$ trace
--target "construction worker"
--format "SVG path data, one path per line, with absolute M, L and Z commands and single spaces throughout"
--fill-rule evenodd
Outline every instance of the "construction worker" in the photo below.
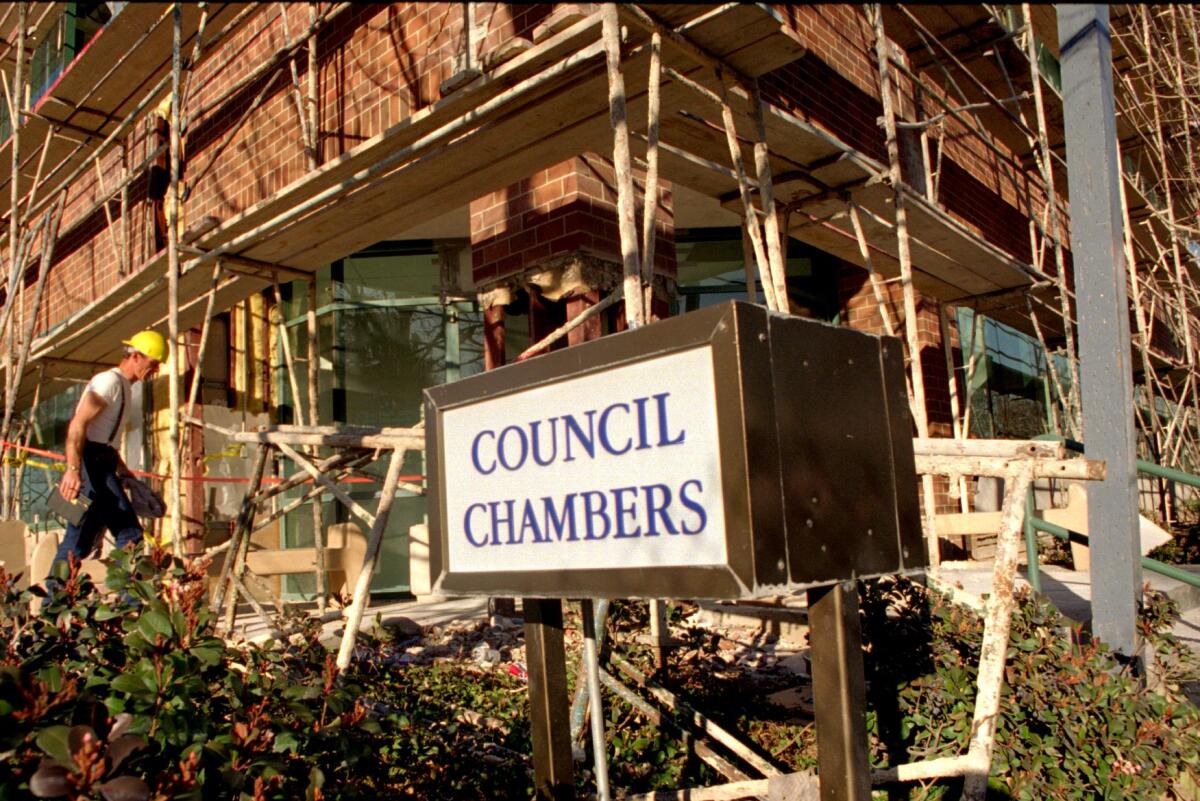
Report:
M 144 531 L 121 485 L 121 479 L 131 474 L 116 447 L 131 400 L 132 382 L 152 379 L 167 354 L 166 340 L 156 331 L 144 330 L 124 341 L 125 352 L 119 366 L 95 375 L 84 389 L 68 427 L 66 447 L 66 470 L 57 488 L 65 500 L 73 501 L 81 494 L 91 501 L 79 524 L 69 524 L 55 556 L 55 562 L 67 559 L 70 553 L 82 561 L 97 546 L 97 536 L 103 528 L 113 532 L 118 548 L 140 541 Z

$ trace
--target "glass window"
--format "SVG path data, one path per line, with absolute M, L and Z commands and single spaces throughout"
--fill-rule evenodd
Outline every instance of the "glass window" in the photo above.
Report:
M 1053 419 L 1061 419 L 1063 405 L 1049 373 L 1045 353 L 1036 339 L 960 306 L 956 314 L 964 364 L 976 363 L 968 389 L 971 406 L 970 436 L 980 438 L 1030 438 L 1054 430 Z M 1055 369 L 1066 393 L 1070 374 L 1065 358 L 1055 355 Z
M 33 47 L 29 57 L 28 73 L 29 101 L 31 108 L 44 95 L 87 44 L 127 3 L 113 3 L 96 0 L 91 2 L 73 2 L 65 4 L 65 8 L 49 29 Z M 6 102 L 0 101 L 0 143 L 12 134 L 12 122 Z
M 34 49 L 30 63 L 29 81 L 31 105 L 35 103 L 53 84 L 89 41 L 112 17 L 113 13 L 106 2 L 76 2 L 66 4 L 66 8 L 56 24 Z
M 318 272 L 317 311 L 320 344 L 318 420 L 323 424 L 378 426 L 411 426 L 423 419 L 422 390 L 483 370 L 483 317 L 472 302 L 443 302 L 438 296 L 438 266 L 431 242 L 382 243 Z M 425 520 L 426 497 L 400 491 L 393 503 L 372 588 L 373 594 L 402 593 L 409 589 L 407 529 Z M 307 381 L 306 286 L 298 281 L 284 290 L 284 311 L 302 395 Z M 388 461 L 382 458 L 346 487 L 349 495 L 368 509 L 375 509 Z M 311 506 L 306 505 L 285 516 L 283 528 L 284 547 L 307 547 L 313 540 Z M 311 597 L 316 588 L 314 575 L 288 577 L 284 591 L 295 597 Z M 322 510 L 325 525 L 351 521 L 348 511 L 337 500 L 325 499 Z M 416 483 L 426 471 L 423 452 L 410 452 L 401 473 Z M 291 419 L 290 383 L 283 365 L 277 377 L 282 417 Z M 299 498 L 303 487 L 289 494 Z M 308 399 L 299 399 L 302 410 Z
M 673 313 L 689 311 L 734 299 L 748 300 L 741 228 L 710 228 L 706 229 L 681 229 L 676 231 L 676 251 L 678 271 L 679 302 Z M 786 264 L 788 294 L 793 307 L 803 316 L 828 321 L 835 320 L 838 312 L 837 277 L 839 259 L 789 237 Z M 761 282 L 754 275 L 755 300 L 761 303 L 763 296 Z
M 11 464 L 20 471 L 20 517 L 31 529 L 61 528 L 61 523 L 49 510 L 46 502 L 62 476 L 64 462 L 35 454 L 10 452 Z M 65 449 L 67 429 L 84 384 L 71 385 L 67 390 L 40 402 L 35 408 L 31 421 L 32 426 L 31 447 L 62 454 Z

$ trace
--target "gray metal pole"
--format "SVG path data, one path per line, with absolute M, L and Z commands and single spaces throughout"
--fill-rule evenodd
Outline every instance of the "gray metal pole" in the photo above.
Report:
M 582 599 L 581 604 L 581 614 L 584 630 L 584 657 L 586 669 L 586 681 L 591 699 L 590 706 L 590 718 L 593 747 L 593 761 L 598 801 L 610 801 L 611 797 L 609 784 L 605 729 L 605 725 L 600 688 L 599 652 L 594 615 L 593 603 L 591 599 Z
M 1083 4 L 1057 4 L 1071 220 L 1071 243 L 1075 269 L 1083 427 L 1088 457 L 1107 462 L 1107 479 L 1088 488 L 1088 514 L 1091 549 L 1093 633 L 1118 651 L 1133 656 L 1136 646 L 1135 618 L 1140 596 L 1141 577 L 1136 486 L 1136 461 L 1130 336 L 1120 192 L 1121 177 L 1116 135 L 1108 6 Z

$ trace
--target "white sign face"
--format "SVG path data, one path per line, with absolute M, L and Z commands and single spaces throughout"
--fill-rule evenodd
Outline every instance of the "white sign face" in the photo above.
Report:
M 712 350 L 708 345 L 444 411 L 442 431 L 449 572 L 476 573 L 725 565 L 727 552 Z

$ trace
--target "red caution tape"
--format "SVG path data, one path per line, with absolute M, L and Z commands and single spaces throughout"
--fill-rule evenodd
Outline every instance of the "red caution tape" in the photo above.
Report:
M 64 462 L 66 458 L 64 454 L 22 445 L 4 440 L 0 440 L 0 444 L 3 448 L 15 450 Z M 249 483 L 249 477 L 186 476 L 185 476 L 181 480 L 188 482 L 211 483 Z M 358 476 L 342 479 L 337 483 L 362 484 L 380 483 L 381 479 L 370 478 Z M 133 475 L 143 478 L 159 479 L 165 481 L 169 480 L 169 476 L 138 470 L 132 470 Z M 401 475 L 398 480 L 409 482 L 424 482 L 425 475 Z M 263 483 L 275 483 L 285 480 L 281 477 L 263 477 Z M 302 483 L 312 483 L 311 478 Z

